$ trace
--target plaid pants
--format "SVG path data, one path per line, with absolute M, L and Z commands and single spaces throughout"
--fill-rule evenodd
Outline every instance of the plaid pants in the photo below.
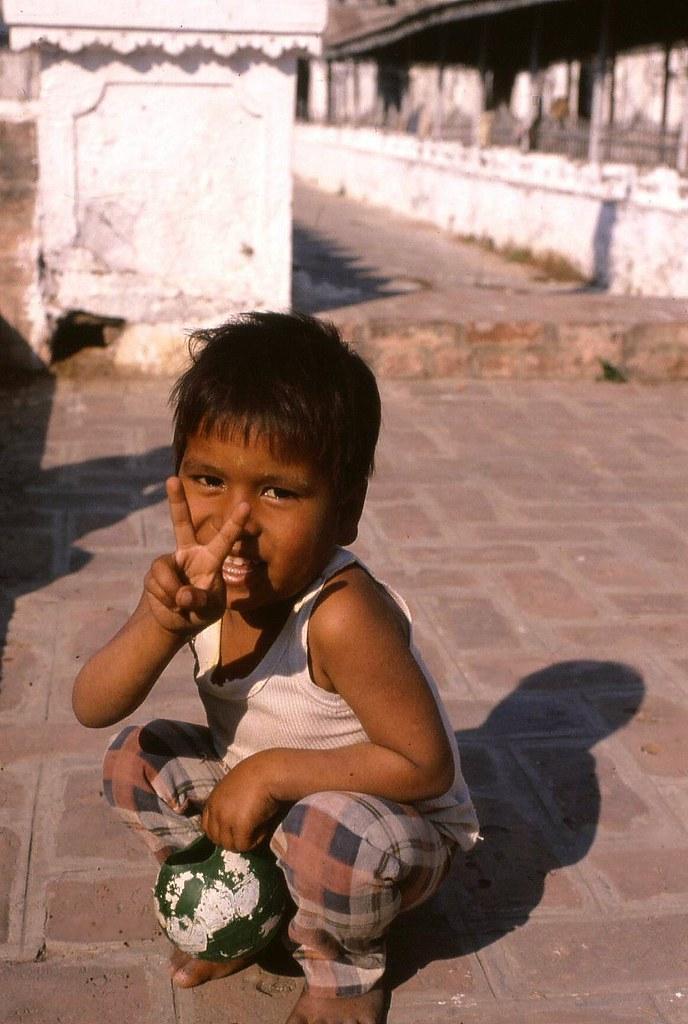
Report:
M 308 988 L 320 995 L 357 996 L 371 989 L 385 970 L 385 934 L 396 915 L 425 901 L 434 893 L 448 870 L 456 845 L 442 835 L 412 807 L 357 793 L 317 792 L 292 805 L 272 836 L 271 844 L 297 909 L 288 927 L 294 955 L 303 968 Z M 129 725 L 112 740 L 104 759 L 104 797 L 130 827 L 140 834 L 159 861 L 194 840 L 200 832 L 200 816 L 205 800 L 226 771 L 214 750 L 209 730 L 201 726 L 161 719 L 140 728 Z

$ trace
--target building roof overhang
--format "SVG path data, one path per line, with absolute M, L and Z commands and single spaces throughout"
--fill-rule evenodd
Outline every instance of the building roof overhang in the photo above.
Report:
M 380 13 L 380 8 L 371 8 L 360 12 L 361 17 L 346 24 L 329 23 L 325 36 L 324 56 L 332 59 L 357 56 L 388 46 L 424 30 L 464 20 L 495 16 L 520 9 L 549 6 L 559 3 L 570 3 L 572 0 L 445 0 L 426 4 L 408 3 L 396 8 L 393 13 Z

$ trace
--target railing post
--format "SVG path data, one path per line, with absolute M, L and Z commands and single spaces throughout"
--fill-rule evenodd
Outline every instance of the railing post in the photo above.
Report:
M 538 128 L 542 119 L 542 100 L 543 78 L 541 63 L 542 9 L 538 7 L 534 13 L 533 23 L 530 46 L 530 115 L 527 136 L 528 150 L 538 149 Z
M 601 138 L 603 122 L 608 48 L 609 38 L 610 0 L 603 0 L 598 48 L 594 66 L 593 79 L 593 91 L 588 156 L 589 161 L 593 163 L 600 163 L 602 154 Z
M 681 175 L 688 173 L 688 60 L 684 67 L 683 79 L 682 102 L 682 115 L 679 136 L 677 160 L 677 169 Z
M 480 84 L 479 107 L 475 121 L 474 130 L 474 144 L 481 148 L 483 144 L 483 118 L 486 108 L 486 85 L 487 63 L 487 46 L 488 24 L 487 19 L 483 18 L 480 25 L 480 38 L 478 60 L 478 67 Z

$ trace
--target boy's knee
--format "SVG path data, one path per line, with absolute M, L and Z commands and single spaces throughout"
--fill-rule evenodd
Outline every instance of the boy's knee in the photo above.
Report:
M 161 764 L 172 755 L 167 739 L 170 723 L 163 719 L 149 722 L 142 726 L 131 725 L 127 726 L 111 738 L 106 749 L 103 762 L 103 794 L 107 802 L 113 806 L 121 803 L 121 789 L 129 790 L 132 786 L 148 790 L 152 775 L 156 774 Z
M 274 834 L 271 845 L 291 887 L 300 892 L 308 891 L 312 893 L 325 890 L 351 891 L 361 886 L 392 884 L 399 878 L 402 867 L 392 844 L 376 826 L 376 816 L 365 799 L 349 793 L 319 792 L 302 799 L 291 808 Z
M 139 758 L 140 750 L 140 736 L 142 729 L 136 726 L 127 726 L 111 738 L 107 746 L 103 761 L 103 795 L 107 803 L 113 806 L 119 805 L 120 801 L 117 794 L 120 787 L 120 781 L 127 776 L 130 780 L 135 772 L 134 766 Z

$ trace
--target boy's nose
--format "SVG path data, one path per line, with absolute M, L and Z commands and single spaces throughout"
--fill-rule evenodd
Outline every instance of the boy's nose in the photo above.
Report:
M 259 525 L 257 513 L 253 503 L 248 495 L 242 494 L 232 503 L 232 509 L 236 508 L 239 504 L 247 504 L 250 510 L 248 515 L 242 524 L 241 529 L 241 536 L 256 536 L 259 532 Z

